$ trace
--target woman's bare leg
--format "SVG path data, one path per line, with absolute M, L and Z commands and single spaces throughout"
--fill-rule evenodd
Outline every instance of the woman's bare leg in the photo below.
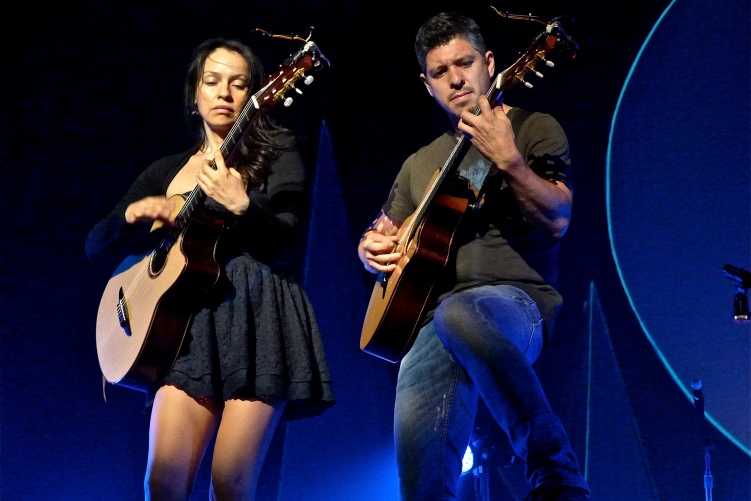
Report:
M 200 402 L 174 386 L 163 386 L 157 391 L 152 410 L 150 424 L 148 461 L 144 485 L 146 501 L 184 501 L 188 499 L 202 458 L 216 428 L 219 413 L 215 404 L 209 401 Z
M 217 501 L 253 500 L 259 476 L 264 459 L 285 405 L 285 401 L 281 399 L 273 401 L 231 399 L 226 401 L 216 439 L 212 464 L 212 482 L 210 500 Z

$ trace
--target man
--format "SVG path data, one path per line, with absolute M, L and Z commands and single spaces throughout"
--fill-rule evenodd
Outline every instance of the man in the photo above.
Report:
M 439 286 L 439 292 L 410 351 L 402 359 L 398 378 L 395 411 L 395 436 L 401 493 L 404 500 L 456 500 L 462 458 L 470 439 L 479 397 L 483 398 L 496 422 L 504 429 L 516 454 L 526 461 L 526 476 L 532 488 L 528 501 L 586 500 L 589 492 L 564 429 L 549 404 L 532 366 L 546 343 L 562 298 L 555 289 L 558 243 L 569 225 L 572 202 L 567 139 L 559 124 L 549 115 L 512 108 L 505 104 L 491 108 L 486 95 L 496 69 L 493 53 L 487 50 L 478 26 L 472 19 L 451 12 L 433 16 L 419 29 L 414 48 L 422 71 L 420 77 L 427 90 L 449 117 L 453 129 L 409 157 L 402 166 L 383 209 L 361 240 L 357 252 L 367 271 L 392 273 L 401 254 L 394 252 L 399 227 L 419 204 L 436 169 L 443 165 L 463 133 L 473 144 L 458 167 L 460 177 L 467 180 L 478 200 L 479 209 L 467 214 L 471 238 L 461 240 Z

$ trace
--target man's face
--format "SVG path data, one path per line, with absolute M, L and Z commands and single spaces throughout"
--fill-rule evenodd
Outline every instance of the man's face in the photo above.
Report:
M 454 38 L 450 43 L 435 48 L 428 52 L 426 59 L 426 70 L 420 76 L 429 93 L 448 114 L 452 121 L 456 122 L 462 110 L 474 111 L 479 97 L 487 92 L 494 72 L 494 60 L 492 52 L 480 53 L 468 42 L 462 38 Z

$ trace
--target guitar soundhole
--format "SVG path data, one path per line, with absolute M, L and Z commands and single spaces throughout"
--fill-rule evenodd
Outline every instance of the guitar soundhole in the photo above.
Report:
M 155 249 L 152 253 L 149 265 L 149 271 L 152 276 L 158 275 L 164 267 L 172 244 L 163 240 Z

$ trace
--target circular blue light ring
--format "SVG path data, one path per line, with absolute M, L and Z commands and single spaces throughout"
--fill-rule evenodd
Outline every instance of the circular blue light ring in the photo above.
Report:
M 677 375 L 649 332 L 636 307 L 625 280 L 616 252 L 612 227 L 611 206 L 611 155 L 614 131 L 619 109 L 630 80 L 641 57 L 651 38 L 662 21 L 677 0 L 672 0 L 660 16 L 650 31 L 636 56 L 628 73 L 617 102 L 611 123 L 606 160 L 606 210 L 611 251 L 620 280 L 632 309 L 642 329 L 653 348 L 675 382 L 688 399 L 693 403 L 693 394 Z M 729 440 L 747 454 L 751 456 L 751 449 L 736 439 L 718 422 L 709 413 L 705 413 L 707 420 L 711 423 Z

